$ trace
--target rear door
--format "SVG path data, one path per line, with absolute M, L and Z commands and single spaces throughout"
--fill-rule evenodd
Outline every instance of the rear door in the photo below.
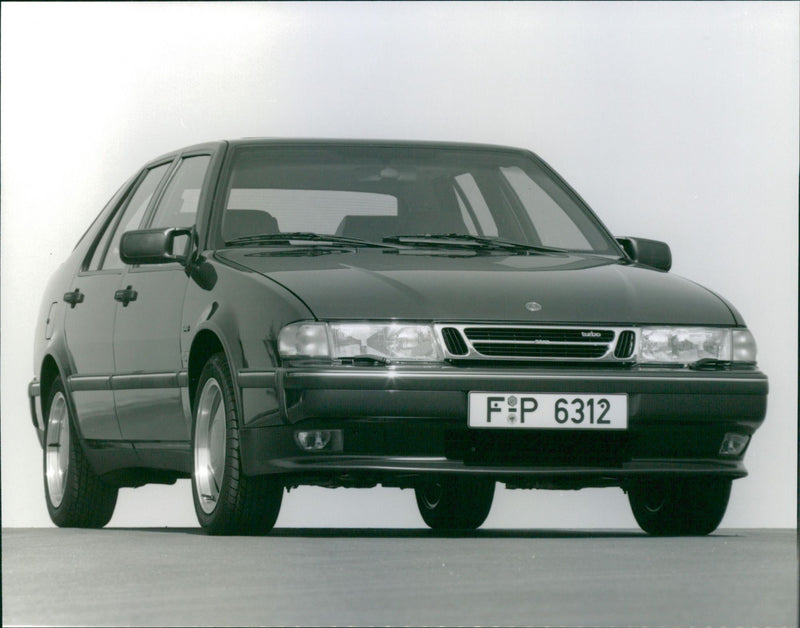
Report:
M 142 171 L 128 191 L 124 191 L 113 201 L 120 205 L 72 283 L 70 291 L 63 296 L 67 304 L 65 323 L 65 337 L 71 361 L 68 383 L 76 408 L 81 432 L 85 438 L 97 440 L 117 440 L 122 438 L 115 411 L 111 382 L 114 371 L 113 332 L 116 307 L 114 296 L 122 281 L 124 270 L 118 256 L 119 236 L 122 231 L 136 228 L 143 220 L 147 208 L 171 164 L 164 163 Z

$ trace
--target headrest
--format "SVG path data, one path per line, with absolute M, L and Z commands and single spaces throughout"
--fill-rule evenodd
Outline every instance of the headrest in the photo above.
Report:
M 279 231 L 277 220 L 268 212 L 259 210 L 246 210 L 238 209 L 232 210 L 230 209 L 224 212 L 223 217 L 222 233 L 225 240 L 232 240 L 243 236 L 278 233 Z

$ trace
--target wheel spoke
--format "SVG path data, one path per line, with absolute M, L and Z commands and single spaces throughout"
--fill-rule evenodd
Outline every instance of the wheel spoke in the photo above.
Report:
M 69 448 L 69 416 L 65 396 L 59 391 L 53 398 L 48 414 L 45 462 L 45 472 L 50 503 L 57 508 L 61 505 L 64 495 L 70 455 Z
M 220 485 L 217 479 L 216 473 L 211 465 L 208 466 L 208 471 L 213 482 L 214 483 L 215 495 L 218 495 L 220 491 Z
M 210 423 L 211 425 L 216 420 L 221 407 L 223 407 L 221 395 L 218 387 L 215 387 L 209 394 L 210 398 L 208 410 L 208 413 L 211 418 Z
M 198 501 L 204 513 L 210 514 L 216 506 L 221 489 L 225 463 L 226 433 L 226 410 L 221 388 L 216 379 L 210 377 L 203 386 L 197 409 L 194 446 L 195 468 L 195 482 Z

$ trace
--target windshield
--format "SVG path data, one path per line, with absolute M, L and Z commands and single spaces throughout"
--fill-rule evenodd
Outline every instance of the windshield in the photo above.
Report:
M 530 246 L 597 253 L 618 254 L 617 248 L 597 220 L 561 182 L 533 159 L 517 152 L 443 147 L 344 145 L 286 147 L 288 146 L 240 146 L 234 154 L 224 195 L 224 207 L 219 233 L 222 243 L 281 243 L 281 239 L 257 239 L 252 236 L 299 232 L 335 236 L 376 243 L 397 241 L 398 236 L 464 236 Z M 443 239 L 427 238 L 424 245 L 435 248 Z

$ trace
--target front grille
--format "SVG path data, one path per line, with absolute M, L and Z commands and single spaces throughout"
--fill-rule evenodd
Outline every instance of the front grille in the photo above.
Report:
M 569 360 L 610 361 L 630 360 L 634 353 L 636 342 L 636 334 L 634 330 L 609 327 L 577 327 L 457 324 L 443 324 L 438 326 L 448 356 L 452 359 L 487 360 Z

